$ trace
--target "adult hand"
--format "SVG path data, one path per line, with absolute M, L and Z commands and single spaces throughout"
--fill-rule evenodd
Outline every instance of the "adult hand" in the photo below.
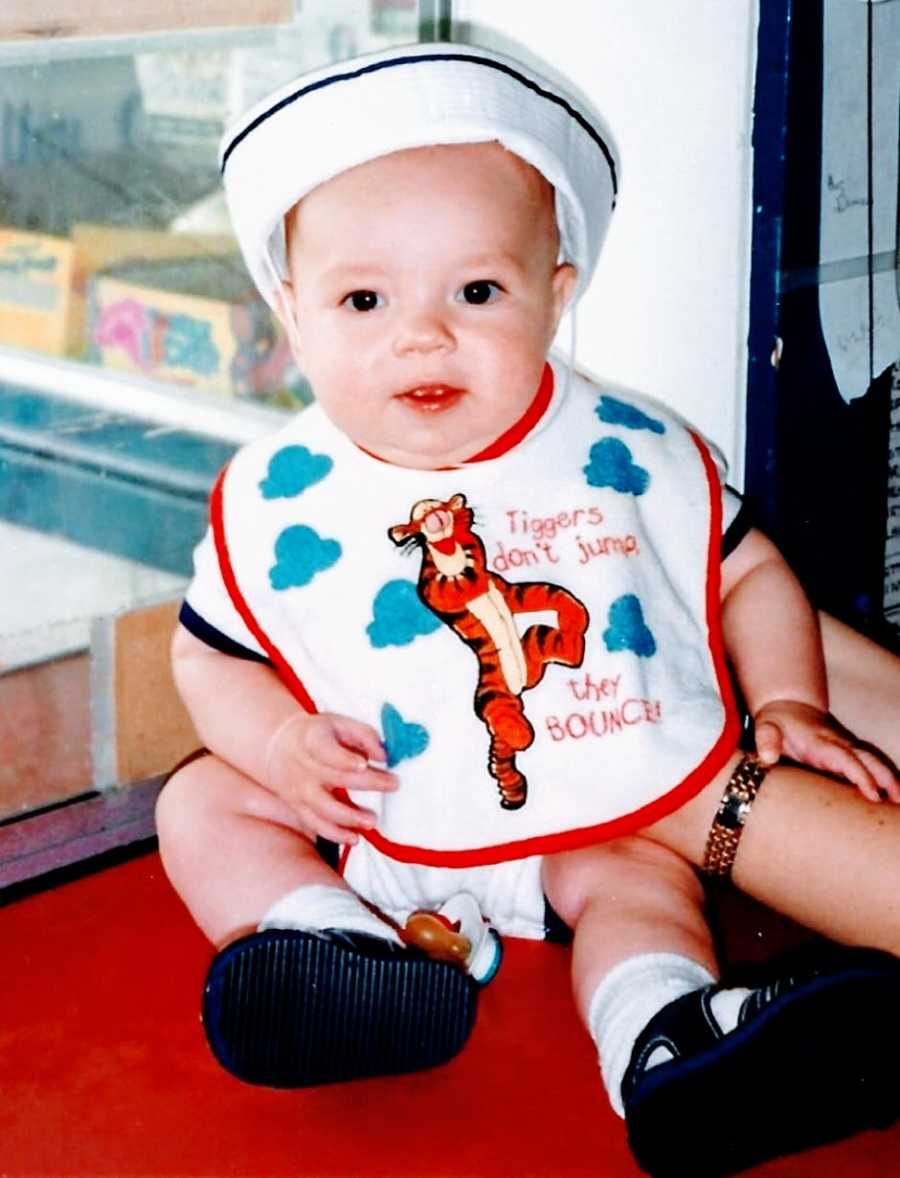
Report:
M 761 707 L 754 717 L 757 756 L 764 765 L 774 765 L 783 755 L 796 762 L 848 779 L 869 801 L 878 802 L 885 795 L 893 803 L 900 803 L 900 783 L 889 761 L 875 749 L 860 742 L 831 715 L 812 705 L 792 700 L 774 700 Z

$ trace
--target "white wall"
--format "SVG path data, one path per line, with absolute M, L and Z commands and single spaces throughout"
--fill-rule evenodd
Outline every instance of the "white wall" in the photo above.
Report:
M 577 358 L 581 368 L 665 400 L 683 413 L 723 449 L 732 469 L 731 481 L 741 486 L 746 382 L 752 175 L 750 141 L 759 0 L 554 0 L 456 0 L 453 13 L 462 23 L 455 37 L 545 63 L 567 75 L 604 116 L 618 145 L 621 164 L 620 199 L 594 282 L 579 311 Z

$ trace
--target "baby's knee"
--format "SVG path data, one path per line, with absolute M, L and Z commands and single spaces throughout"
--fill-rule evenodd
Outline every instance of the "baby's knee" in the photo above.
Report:
M 642 835 L 632 835 L 575 851 L 549 856 L 544 860 L 544 888 L 552 906 L 571 927 L 577 923 L 585 906 L 594 900 L 609 901 L 627 900 L 638 902 L 649 893 L 665 893 L 695 905 L 703 902 L 702 886 L 692 866 L 679 854 Z
M 155 809 L 156 830 L 162 847 L 170 846 L 187 838 L 196 839 L 198 830 L 209 821 L 212 811 L 220 807 L 214 787 L 215 758 L 210 754 L 191 760 L 178 768 L 170 775 L 157 798 Z

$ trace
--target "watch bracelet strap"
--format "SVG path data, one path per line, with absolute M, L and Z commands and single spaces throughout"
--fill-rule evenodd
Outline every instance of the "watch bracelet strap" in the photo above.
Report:
M 707 839 L 702 871 L 708 876 L 719 879 L 730 877 L 747 814 L 768 771 L 769 766 L 763 766 L 754 754 L 746 754 L 737 764 L 726 786 Z M 744 810 L 742 819 L 734 825 L 726 826 L 721 820 L 722 811 L 736 801 Z

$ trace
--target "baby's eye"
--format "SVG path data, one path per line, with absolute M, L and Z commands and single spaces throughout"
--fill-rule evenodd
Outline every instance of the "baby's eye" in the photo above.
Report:
M 480 305 L 492 302 L 498 297 L 502 290 L 498 283 L 488 280 L 477 280 L 465 284 L 459 293 L 457 298 L 471 305 Z
M 358 290 L 352 292 L 343 300 L 342 305 L 350 307 L 357 312 L 368 312 L 384 304 L 383 297 L 373 290 Z

